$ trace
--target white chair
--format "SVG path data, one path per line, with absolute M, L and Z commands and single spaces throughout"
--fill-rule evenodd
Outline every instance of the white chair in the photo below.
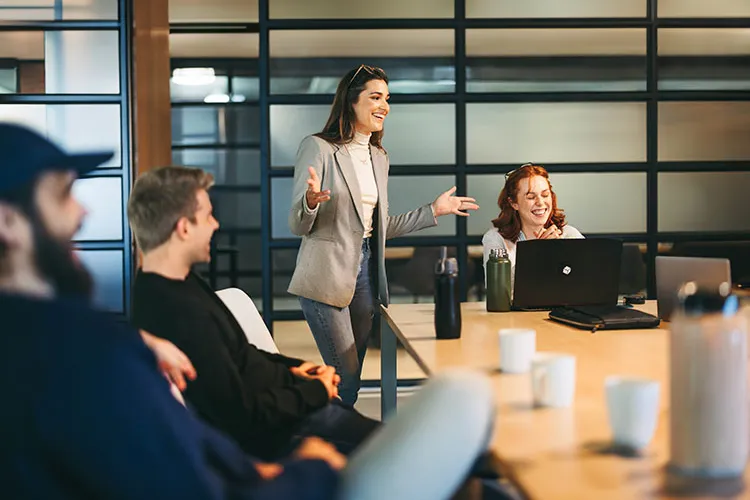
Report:
M 495 411 L 494 389 L 489 378 L 481 372 L 463 369 L 451 369 L 435 375 L 405 403 L 387 424 L 382 426 L 354 452 L 342 473 L 337 500 L 396 500 L 422 498 L 434 500 L 448 500 L 466 478 L 477 457 L 487 449 L 493 427 Z
M 243 291 L 237 288 L 228 288 L 215 292 L 231 312 L 247 337 L 248 342 L 260 349 L 270 353 L 280 353 L 260 314 L 251 298 Z

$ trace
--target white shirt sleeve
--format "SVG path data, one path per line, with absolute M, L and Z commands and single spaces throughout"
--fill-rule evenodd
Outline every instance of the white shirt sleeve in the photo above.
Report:
M 319 208 L 320 204 L 320 202 L 314 209 L 310 209 L 307 202 L 306 195 L 302 200 L 303 208 L 305 212 L 306 213 L 312 215 L 312 214 L 316 214 Z

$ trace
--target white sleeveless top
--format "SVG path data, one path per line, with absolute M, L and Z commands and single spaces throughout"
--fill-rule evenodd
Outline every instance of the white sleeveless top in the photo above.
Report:
M 378 192 L 371 159 L 369 142 L 370 136 L 355 132 L 355 138 L 346 146 L 354 159 L 354 163 L 360 189 L 365 227 L 364 237 L 367 238 L 372 235 L 372 224 L 374 211 L 378 201 Z

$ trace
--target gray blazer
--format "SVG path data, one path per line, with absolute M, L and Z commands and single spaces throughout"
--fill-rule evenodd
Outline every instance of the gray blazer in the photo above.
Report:
M 289 293 L 341 308 L 348 306 L 353 298 L 360 260 L 364 226 L 361 193 L 354 163 L 347 149 L 309 135 L 302 142 L 298 151 L 294 174 L 294 184 L 289 221 L 291 232 L 302 237 L 295 270 L 288 289 Z M 389 161 L 387 153 L 371 145 L 370 149 L 378 194 L 377 210 L 379 225 L 377 233 L 379 293 L 380 302 L 388 306 L 389 300 L 384 256 L 385 240 L 436 225 L 437 221 L 429 204 L 407 213 L 392 217 L 388 215 L 388 181 Z M 315 168 L 321 181 L 321 190 L 330 189 L 332 199 L 319 205 L 314 213 L 305 210 L 308 170 L 310 166 Z

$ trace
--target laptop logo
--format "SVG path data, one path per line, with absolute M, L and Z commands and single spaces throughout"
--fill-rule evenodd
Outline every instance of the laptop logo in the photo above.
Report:
M 564 266 L 562 270 L 563 274 L 567 276 L 568 275 L 570 274 L 572 270 L 570 266 Z

